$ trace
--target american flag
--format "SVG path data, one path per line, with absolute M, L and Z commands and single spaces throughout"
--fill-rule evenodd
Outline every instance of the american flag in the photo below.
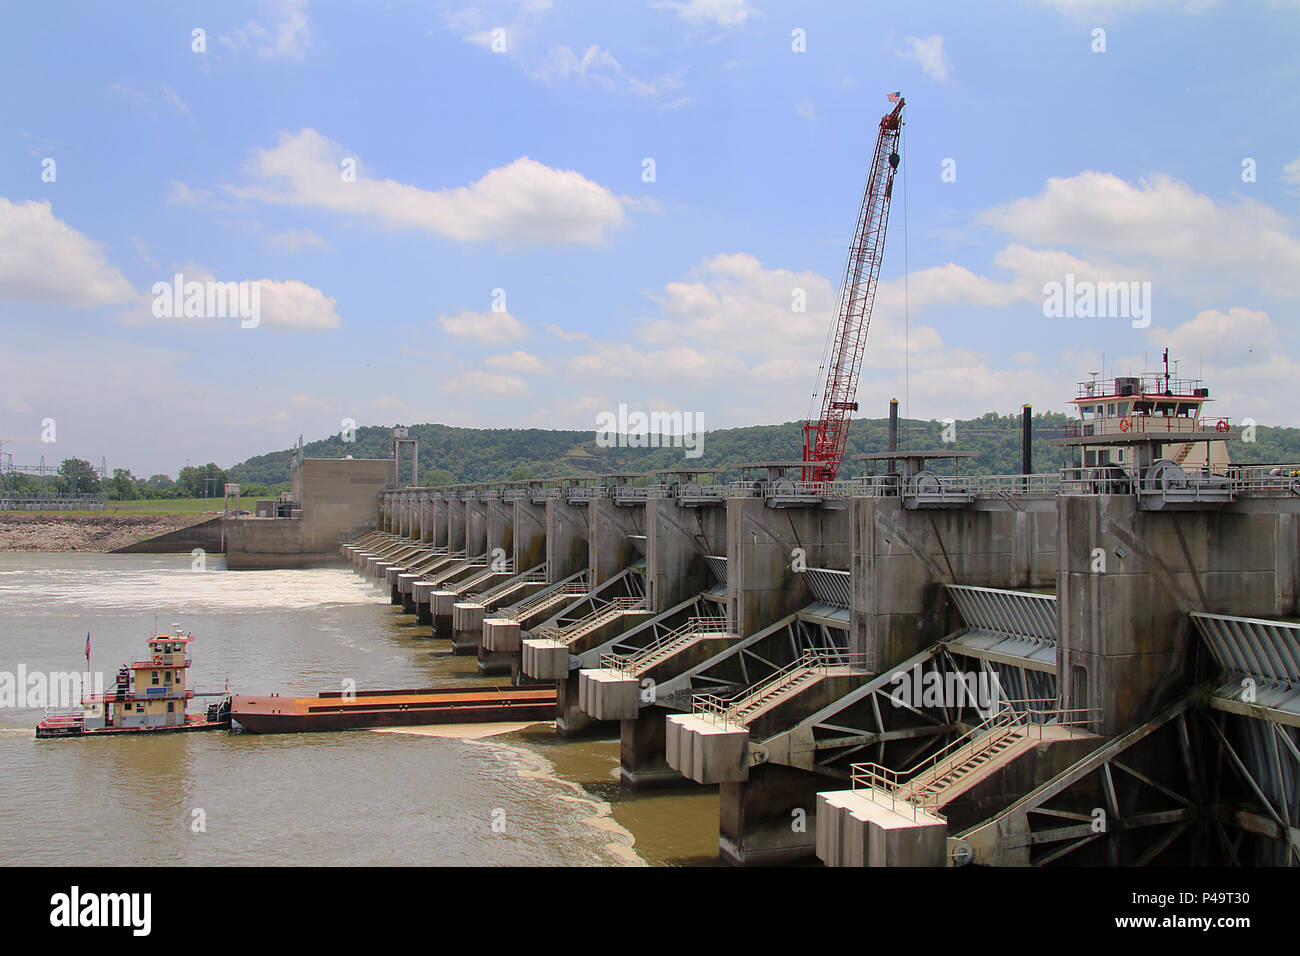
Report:
M 901 101 L 901 91 L 895 91 L 887 95 L 888 101 L 895 104 Z
M 84 651 L 86 659 L 89 663 L 90 657 L 91 646 L 90 637 L 90 633 L 88 632 Z

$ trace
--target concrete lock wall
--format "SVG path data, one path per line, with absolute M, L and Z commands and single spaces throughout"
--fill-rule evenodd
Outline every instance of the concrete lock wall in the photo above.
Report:
M 609 498 L 593 498 L 589 502 L 588 566 L 591 572 L 593 588 L 604 583 L 640 558 L 640 550 L 628 536 L 644 534 L 645 524 L 645 504 L 620 506 Z
M 727 510 L 724 505 L 682 508 L 674 499 L 649 499 L 645 507 L 647 605 L 658 614 L 709 588 L 714 581 L 704 559 L 708 555 L 726 555 Z
M 546 554 L 549 581 L 554 582 L 562 580 L 586 568 L 588 561 L 588 533 L 589 519 L 587 505 L 571 505 L 561 499 L 551 498 L 546 502 Z
M 546 507 L 534 504 L 524 496 L 514 501 L 514 515 L 512 523 L 512 546 L 515 571 L 522 572 L 542 564 L 546 559 Z
M 447 546 L 450 551 L 459 551 L 465 549 L 466 539 L 466 515 L 465 502 L 456 497 L 446 500 Z
M 432 517 L 432 534 L 431 543 L 436 548 L 447 548 L 449 537 L 448 502 L 446 498 L 439 496 L 433 500 Z
M 480 556 L 487 552 L 488 530 L 488 506 L 482 501 L 476 498 L 472 498 L 465 501 L 466 541 L 465 545 L 466 555 L 470 557 Z
M 848 570 L 850 557 L 850 511 L 843 502 L 827 502 L 819 506 L 792 508 L 768 508 L 762 499 L 734 498 L 727 500 L 728 618 L 732 630 L 746 636 L 807 605 L 814 599 L 803 575 L 795 569 L 798 548 L 807 566 Z
M 513 504 L 494 497 L 486 502 L 486 549 L 490 561 L 492 555 L 499 551 L 507 561 L 511 558 L 513 550 L 513 537 L 514 511 Z
M 851 567 L 851 652 L 864 655 L 867 669 L 879 672 L 900 663 L 947 635 L 960 623 L 942 588 L 949 583 L 1007 589 L 1038 589 L 1055 587 L 1057 567 L 1057 517 L 1054 511 L 947 509 L 908 510 L 899 498 L 865 497 L 850 499 L 853 540 Z
M 390 462 L 383 459 L 309 459 L 303 461 L 298 473 L 301 490 L 302 518 L 241 518 L 227 522 L 227 562 L 230 569 L 289 568 L 331 565 L 340 562 L 339 547 L 342 542 L 375 528 L 375 499 L 386 487 Z
M 1139 512 L 1133 496 L 1063 496 L 1058 499 L 1060 538 L 1058 679 L 1067 708 L 1100 708 L 1100 722 L 1089 728 L 1106 735 L 1122 733 L 1156 714 L 1189 683 L 1188 654 L 1193 637 L 1187 612 L 1197 610 L 1251 617 L 1292 617 L 1296 615 L 1300 545 L 1295 514 L 1234 509 L 1181 512 Z

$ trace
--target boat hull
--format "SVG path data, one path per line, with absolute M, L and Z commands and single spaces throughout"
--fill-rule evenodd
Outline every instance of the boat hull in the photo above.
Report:
M 243 730 L 259 734 L 340 731 L 392 726 L 510 721 L 545 721 L 555 716 L 556 694 L 551 687 L 525 687 L 469 686 L 396 691 L 360 691 L 349 697 L 334 693 L 314 697 L 292 698 L 273 696 L 235 696 L 232 702 L 232 720 Z

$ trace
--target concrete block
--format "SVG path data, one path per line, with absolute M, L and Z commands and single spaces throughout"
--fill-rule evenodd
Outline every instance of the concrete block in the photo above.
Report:
M 452 618 L 454 605 L 460 597 L 454 592 L 441 590 L 430 591 L 429 598 L 435 637 L 448 638 L 452 637 L 453 622 Z
M 668 764 L 684 776 L 700 784 L 717 784 L 727 782 L 739 782 L 748 779 L 747 754 L 749 732 L 744 726 L 693 714 L 669 715 L 666 724 L 666 755 Z
M 481 642 L 484 618 L 486 609 L 480 604 L 469 602 L 453 604 L 451 636 L 453 652 L 457 654 L 477 654 Z
M 617 669 L 581 669 L 578 674 L 579 708 L 595 720 L 633 720 L 637 718 L 639 709 L 639 681 Z
M 939 817 L 900 802 L 891 807 L 890 797 L 881 792 L 862 789 L 819 793 L 816 819 L 817 855 L 828 866 L 915 867 L 941 867 L 947 864 L 947 823 Z
M 537 680 L 549 681 L 565 679 L 568 674 L 569 649 L 564 643 L 550 639 L 531 638 L 522 641 L 522 669 L 524 674 Z
M 489 618 L 482 621 L 482 645 L 486 650 L 494 652 L 518 652 L 521 648 L 521 634 L 519 622 L 513 620 L 501 618 Z

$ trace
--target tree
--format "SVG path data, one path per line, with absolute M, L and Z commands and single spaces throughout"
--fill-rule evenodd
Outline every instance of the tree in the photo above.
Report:
M 88 461 L 76 458 L 68 458 L 63 461 L 59 468 L 59 474 L 66 481 L 67 494 L 96 494 L 102 491 L 99 477 Z
M 140 497 L 139 482 L 132 474 L 129 469 L 119 469 L 114 470 L 111 478 L 106 481 L 107 498 L 115 500 L 135 500 Z
M 194 498 L 213 497 L 222 497 L 224 493 L 224 485 L 228 479 L 226 472 L 212 462 L 200 467 L 185 467 L 181 469 L 176 484 L 177 496 Z

